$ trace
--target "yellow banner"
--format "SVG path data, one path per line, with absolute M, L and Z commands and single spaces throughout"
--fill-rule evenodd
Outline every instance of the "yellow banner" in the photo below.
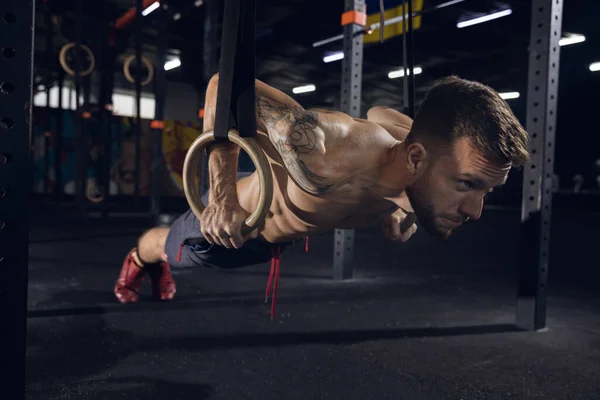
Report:
M 406 20 L 384 26 L 383 33 L 384 40 L 397 36 L 401 36 L 403 32 L 402 23 L 404 21 L 404 29 L 408 31 L 408 18 Z M 402 5 L 389 9 L 384 12 L 385 21 L 389 20 L 393 18 L 400 17 L 407 14 L 408 10 L 408 5 L 407 3 L 403 13 Z M 375 43 L 380 41 L 380 28 L 376 28 L 372 33 L 364 35 L 363 40 L 364 44 L 371 43 Z M 380 12 L 367 15 L 367 27 L 373 24 L 380 22 Z M 412 0 L 412 9 L 413 13 L 422 11 L 423 7 L 423 0 Z M 413 17 L 413 31 L 418 29 L 421 27 L 422 19 L 422 15 Z

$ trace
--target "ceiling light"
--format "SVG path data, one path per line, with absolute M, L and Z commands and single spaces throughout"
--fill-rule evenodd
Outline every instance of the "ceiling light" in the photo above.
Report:
M 293 88 L 292 90 L 294 94 L 298 94 L 312 92 L 316 90 L 316 89 L 315 85 L 310 84 L 312 85 L 307 85 Z
M 181 13 L 178 12 L 173 15 L 173 20 L 177 21 L 178 20 L 181 18 Z
M 510 15 L 512 13 L 512 9 L 508 9 L 501 11 L 482 16 L 467 20 L 456 23 L 458 28 L 462 28 L 482 23 Z
M 388 74 L 388 78 L 392 79 L 404 77 L 405 73 L 404 69 L 398 69 L 400 70 L 390 71 Z M 417 75 L 422 73 L 422 68 L 420 67 L 414 67 L 414 74 Z M 410 69 L 407 74 L 410 75 Z
M 344 59 L 344 53 L 340 51 L 338 52 L 331 53 L 324 57 L 323 56 L 323 60 L 326 64 L 327 63 Z
M 584 35 L 576 34 L 567 34 L 567 35 L 559 40 L 559 46 L 565 46 L 574 44 L 584 42 L 586 39 Z
M 179 58 L 178 58 L 167 61 L 164 65 L 164 69 L 167 71 L 178 67 L 181 65 L 181 62 Z
M 590 71 L 595 72 L 600 71 L 600 62 L 596 62 L 591 64 L 590 65 L 589 67 Z
M 199 7 L 203 5 L 203 0 L 196 0 L 194 4 L 196 6 L 194 7 Z
M 507 100 L 512 99 L 516 99 L 520 97 L 520 93 L 518 92 L 507 92 L 503 93 L 499 93 L 500 97 L 503 99 Z
M 145 16 L 146 16 L 155 10 L 160 6 L 160 2 L 155 2 L 142 11 L 142 15 Z

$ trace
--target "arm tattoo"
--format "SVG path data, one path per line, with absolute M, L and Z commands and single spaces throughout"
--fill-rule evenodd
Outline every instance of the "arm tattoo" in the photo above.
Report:
M 313 173 L 300 157 L 317 151 L 317 136 L 316 131 L 318 123 L 318 113 L 304 110 L 298 107 L 290 106 L 268 97 L 256 95 L 256 105 L 258 117 L 257 122 L 258 127 L 267 132 L 271 141 L 281 156 L 288 172 L 301 188 L 310 193 L 316 195 L 324 193 L 331 189 L 333 185 L 326 182 L 326 178 Z

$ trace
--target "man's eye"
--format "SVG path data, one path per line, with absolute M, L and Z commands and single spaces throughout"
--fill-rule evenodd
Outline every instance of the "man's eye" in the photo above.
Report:
M 464 180 L 460 180 L 459 179 L 458 184 L 461 189 L 469 189 L 473 188 L 473 186 L 472 182 Z

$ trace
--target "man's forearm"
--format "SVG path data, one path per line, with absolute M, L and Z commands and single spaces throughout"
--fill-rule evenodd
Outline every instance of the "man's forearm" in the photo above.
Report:
M 207 150 L 208 159 L 209 181 L 210 188 L 209 197 L 209 202 L 218 202 L 237 201 L 237 192 L 236 188 L 238 160 L 240 149 L 236 144 L 228 141 L 222 141 L 209 146 Z M 214 130 L 218 82 L 218 76 L 214 76 L 209 83 L 207 89 L 204 108 L 205 112 L 203 123 L 203 132 Z
M 233 143 L 227 142 L 225 143 L 217 143 L 211 146 L 208 150 L 208 162 L 210 190 L 209 195 L 209 201 L 217 203 L 232 201 L 237 201 L 237 192 L 236 188 L 239 147 Z

